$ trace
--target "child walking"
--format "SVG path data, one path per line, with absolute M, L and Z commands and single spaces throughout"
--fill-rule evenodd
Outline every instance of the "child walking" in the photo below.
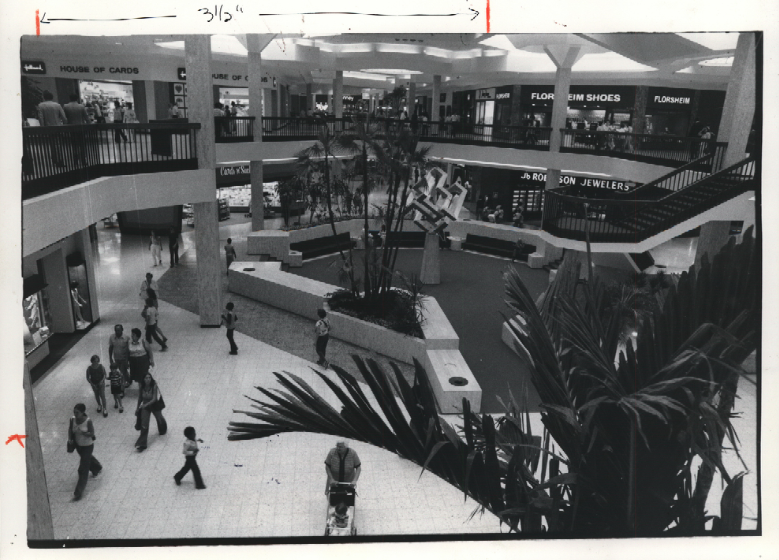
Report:
M 317 311 L 319 318 L 315 325 L 316 341 L 315 345 L 317 354 L 319 358 L 317 364 L 325 368 L 329 368 L 329 364 L 325 357 L 326 355 L 326 350 L 329 339 L 330 325 L 329 320 L 326 318 L 327 314 L 325 310 L 320 308 Z
M 102 364 L 100 364 L 100 359 L 98 355 L 91 356 L 91 364 L 87 368 L 86 373 L 86 377 L 92 388 L 98 405 L 97 410 L 98 413 L 102 412 L 104 417 L 107 417 L 108 413 L 106 404 L 105 389 L 106 372 Z
M 181 485 L 181 479 L 191 470 L 195 479 L 195 485 L 197 489 L 205 489 L 206 487 L 203 482 L 200 471 L 196 461 L 196 456 L 199 451 L 197 442 L 203 443 L 203 439 L 196 439 L 196 432 L 194 427 L 189 426 L 183 431 L 186 438 L 183 444 L 183 453 L 185 456 L 185 465 L 174 476 L 174 480 L 177 485 Z
M 110 363 L 110 381 L 111 393 L 113 396 L 115 401 L 114 408 L 118 408 L 120 413 L 123 413 L 123 408 L 122 399 L 124 396 L 124 378 L 116 363 Z

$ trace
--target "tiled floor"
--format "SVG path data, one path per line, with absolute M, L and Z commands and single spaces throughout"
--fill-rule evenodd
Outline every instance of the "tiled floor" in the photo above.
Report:
M 263 440 L 227 442 L 228 422 L 248 420 L 235 410 L 247 410 L 250 404 L 244 395 L 259 395 L 254 386 L 278 387 L 271 372 L 283 370 L 298 374 L 325 395 L 328 388 L 311 372 L 312 362 L 239 332 L 235 336 L 242 353 L 229 357 L 223 330 L 199 329 L 197 315 L 162 300 L 160 304 L 161 324 L 170 340 L 170 351 L 155 354 L 157 377 L 167 405 L 168 434 L 160 437 L 152 426 L 148 450 L 136 453 L 133 408 L 138 389 L 127 390 L 124 415 L 109 406 L 109 417 L 99 415 L 84 372 L 90 355 L 97 353 L 107 363 L 107 341 L 115 323 L 123 323 L 126 329 L 141 325 L 138 289 L 147 270 L 159 277 L 168 267 L 152 267 L 145 239 L 99 231 L 96 271 L 101 320 L 34 388 L 56 539 L 204 538 L 321 536 L 324 531 L 324 456 L 334 442 L 332 437 L 309 434 L 287 434 Z M 428 473 L 419 478 L 420 468 L 384 450 L 358 443 L 353 446 L 362 459 L 363 473 L 359 483 L 356 521 L 360 535 L 500 533 L 497 519 L 489 513 L 467 521 L 476 504 L 443 481 Z M 740 386 L 735 423 L 746 469 L 732 452 L 725 460 L 731 475 L 749 469 L 745 484 L 745 529 L 754 527 L 757 508 L 756 451 L 756 393 L 754 385 L 745 379 Z M 96 427 L 95 453 L 105 467 L 102 475 L 90 479 L 81 502 L 72 502 L 78 458 L 65 452 L 66 431 L 73 404 L 84 401 Z M 205 441 L 198 459 L 208 489 L 197 491 L 190 476 L 176 487 L 171 476 L 182 466 L 182 431 L 192 424 Z M 223 227 L 220 236 L 238 239 L 248 231 L 248 223 Z M 707 508 L 714 515 L 719 510 L 719 486 L 715 480 Z M 184 252 L 191 248 L 192 232 L 184 233 Z M 657 262 L 673 259 L 660 251 Z M 534 416 L 534 432 L 538 433 L 538 417 Z
M 133 408 L 137 388 L 127 390 L 123 415 L 110 405 L 107 419 L 96 413 L 96 404 L 84 376 L 89 357 L 96 352 L 106 364 L 108 339 L 114 323 L 123 323 L 126 329 L 141 325 L 138 288 L 146 270 L 159 274 L 167 268 L 151 268 L 144 240 L 127 236 L 100 235 L 97 280 L 102 320 L 34 387 L 34 391 L 56 539 L 205 538 L 284 536 L 321 536 L 324 531 L 324 457 L 335 441 L 332 437 L 307 434 L 287 434 L 265 440 L 227 442 L 227 426 L 230 421 L 247 421 L 247 417 L 233 410 L 247 410 L 250 404 L 244 395 L 259 395 L 253 386 L 278 387 L 271 372 L 284 370 L 296 373 L 326 395 L 326 385 L 311 372 L 312 363 L 239 333 L 235 336 L 242 353 L 230 357 L 223 330 L 200 329 L 196 315 L 160 301 L 161 324 L 170 340 L 168 353 L 155 352 L 157 378 L 167 404 L 164 414 L 170 426 L 166 436 L 158 436 L 152 420 L 149 449 L 136 453 Z M 362 459 L 363 473 L 358 484 L 357 523 L 360 535 L 501 532 L 496 518 L 489 513 L 467 521 L 476 504 L 440 479 L 428 473 L 419 478 L 420 468 L 386 451 L 359 443 L 353 446 Z M 65 453 L 66 430 L 74 403 L 85 402 L 96 429 L 95 454 L 105 467 L 99 478 L 90 478 L 82 501 L 72 502 L 79 457 Z M 181 448 L 185 426 L 193 425 L 204 442 L 198 460 L 208 489 L 197 491 L 190 476 L 178 488 L 171 478 L 183 463 Z M 184 249 L 191 241 L 185 234 Z

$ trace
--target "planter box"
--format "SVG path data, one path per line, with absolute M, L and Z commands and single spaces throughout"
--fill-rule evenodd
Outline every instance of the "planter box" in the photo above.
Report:
M 228 285 L 230 291 L 277 307 L 315 321 L 317 308 L 327 308 L 333 337 L 381 354 L 391 359 L 410 364 L 416 359 L 425 366 L 431 381 L 441 413 L 456 413 L 461 411 L 463 397 L 469 398 L 473 412 L 480 412 L 481 390 L 459 351 L 459 338 L 435 299 L 426 296 L 423 308 L 425 319 L 422 327 L 425 339 L 402 335 L 375 324 L 334 311 L 330 311 L 325 301 L 326 295 L 339 289 L 334 286 L 281 271 L 281 262 L 235 262 L 231 264 Z

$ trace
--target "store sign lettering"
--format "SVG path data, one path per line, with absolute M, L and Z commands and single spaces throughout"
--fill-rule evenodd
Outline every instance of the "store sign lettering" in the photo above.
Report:
M 621 94 L 596 94 L 590 93 L 586 94 L 582 93 L 569 93 L 568 97 L 569 101 L 592 102 L 621 102 Z M 535 92 L 530 95 L 530 100 L 554 100 L 554 93 L 539 93 Z
M 664 104 L 677 104 L 688 105 L 692 102 L 690 97 L 683 97 L 663 96 L 657 95 L 653 97 L 655 103 Z
M 631 190 L 630 185 L 622 181 L 603 179 L 596 179 L 579 177 L 561 174 L 559 180 L 559 184 L 565 186 L 575 186 L 599 188 L 627 192 Z M 547 173 L 532 172 L 525 172 L 519 177 L 523 180 L 546 184 Z
M 111 74 L 134 74 L 136 75 L 140 73 L 139 69 L 136 67 L 100 67 L 96 66 L 91 68 L 86 66 L 60 65 L 59 71 L 65 73 L 88 73 L 101 74 L 107 71 Z
M 22 67 L 23 73 L 28 74 L 46 74 L 46 67 L 44 62 L 40 61 L 22 61 Z
M 496 94 L 496 100 L 509 99 L 510 97 L 510 93 L 506 92 L 502 93 L 500 93 Z
M 230 81 L 243 81 L 248 82 L 249 78 L 249 75 L 239 74 L 213 73 L 211 77 L 215 80 Z M 276 77 L 262 76 L 261 79 L 262 84 L 272 84 L 272 87 L 276 88 Z M 177 70 L 178 79 L 182 81 L 186 80 L 186 68 L 179 67 Z
M 249 174 L 250 170 L 249 165 L 241 165 L 239 166 L 235 166 L 223 167 L 219 168 L 219 172 L 220 176 L 232 176 L 245 174 Z
M 478 90 L 477 99 L 482 100 L 491 100 L 495 98 L 495 88 L 488 89 L 482 89 Z

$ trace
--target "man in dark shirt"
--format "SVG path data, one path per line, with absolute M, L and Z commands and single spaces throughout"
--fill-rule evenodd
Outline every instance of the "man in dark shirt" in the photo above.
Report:
M 63 109 L 69 125 L 81 125 L 90 124 L 89 116 L 85 106 L 80 103 L 78 95 L 70 94 L 70 102 L 64 105 Z M 85 137 L 82 131 L 72 131 L 72 143 L 74 151 L 74 158 L 76 162 L 85 164 L 85 160 L 84 156 L 85 150 Z
M 37 106 L 38 119 L 41 126 L 59 126 L 67 124 L 67 118 L 61 105 L 53 100 L 54 98 L 52 93 L 48 91 L 43 92 L 44 101 Z M 61 135 L 52 135 L 45 139 L 48 143 L 52 159 L 55 165 L 60 166 L 64 166 L 61 143 L 65 140 Z
M 329 493 L 331 483 L 336 482 L 347 482 L 355 485 L 361 473 L 361 463 L 357 453 L 349 448 L 344 440 L 340 440 L 336 442 L 336 447 L 330 450 L 325 460 L 327 479 L 325 494 Z
M 171 268 L 178 264 L 179 260 L 179 235 L 175 228 L 171 228 L 169 235 L 169 243 L 170 265 Z

